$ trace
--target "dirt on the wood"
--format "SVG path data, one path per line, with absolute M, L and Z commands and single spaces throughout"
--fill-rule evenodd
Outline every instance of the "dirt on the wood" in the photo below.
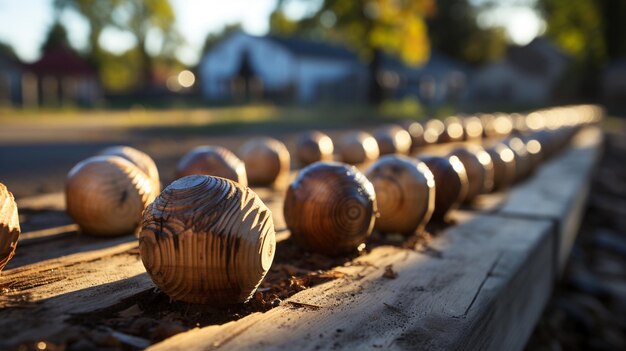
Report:
M 577 240 L 571 254 L 567 268 L 527 346 L 527 350 L 626 350 L 626 134 L 610 134 L 606 136 L 603 156 L 596 169 L 592 182 L 588 205 Z
M 273 265 L 258 289 L 247 303 L 220 308 L 174 301 L 155 287 L 125 300 L 113 307 L 91 313 L 74 315 L 69 322 L 73 326 L 61 334 L 40 342 L 46 343 L 47 350 L 89 350 L 102 348 L 116 350 L 134 350 L 142 348 L 193 328 L 221 324 L 237 320 L 255 312 L 265 312 L 286 303 L 292 308 L 318 309 L 322 306 L 284 300 L 298 292 L 335 279 L 348 279 L 345 274 L 332 269 L 339 266 L 348 265 L 357 257 L 365 254 L 375 247 L 383 245 L 392 245 L 400 247 L 409 247 L 422 252 L 431 238 L 430 233 L 409 237 L 397 235 L 382 235 L 374 233 L 365 250 L 346 256 L 335 258 L 313 253 L 303 252 L 294 241 L 289 239 L 279 242 Z M 384 277 L 395 278 L 397 274 L 392 267 L 386 267 Z M 38 344 L 35 342 L 22 345 L 25 350 L 38 348 Z M 135 250 L 126 254 L 138 254 Z

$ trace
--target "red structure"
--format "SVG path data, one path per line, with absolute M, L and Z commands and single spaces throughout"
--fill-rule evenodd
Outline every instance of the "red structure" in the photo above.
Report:
M 70 48 L 60 47 L 45 51 L 43 55 L 38 61 L 25 66 L 25 71 L 22 81 L 23 101 L 25 105 L 39 104 L 44 105 L 57 105 L 71 103 L 76 103 L 82 105 L 93 105 L 102 95 L 102 88 L 99 82 L 97 72 L 87 61 Z

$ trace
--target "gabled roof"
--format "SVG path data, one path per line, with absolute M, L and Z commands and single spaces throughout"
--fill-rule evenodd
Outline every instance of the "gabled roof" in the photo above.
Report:
M 334 44 L 298 38 L 292 37 L 283 37 L 268 35 L 265 38 L 283 47 L 292 53 L 297 56 L 323 58 L 350 61 L 358 61 L 357 55 L 344 47 Z
M 510 46 L 507 50 L 506 56 L 508 61 L 522 72 L 533 75 L 541 76 L 547 74 L 551 67 L 549 67 L 551 57 L 557 57 L 564 62 L 568 61 L 569 57 L 552 43 L 546 39 L 542 38 L 536 38 L 530 43 L 524 46 Z
M 27 66 L 27 69 L 39 75 L 96 75 L 96 70 L 84 59 L 75 52 L 69 48 L 56 48 L 44 52 L 43 56 L 37 61 Z

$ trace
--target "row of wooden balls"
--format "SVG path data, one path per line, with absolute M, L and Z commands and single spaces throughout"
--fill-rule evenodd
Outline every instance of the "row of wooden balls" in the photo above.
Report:
M 156 164 L 145 154 L 129 147 L 118 147 L 104 150 L 101 155 L 80 163 L 69 172 L 66 192 L 68 212 L 85 232 L 102 235 L 126 233 L 140 227 L 140 244 L 142 260 L 156 285 L 173 298 L 190 302 L 211 303 L 232 303 L 246 300 L 258 285 L 271 265 L 275 249 L 274 229 L 271 213 L 254 192 L 237 182 L 218 177 L 196 175 L 181 178 L 170 185 L 157 197 L 160 187 Z M 285 218 L 295 240 L 308 250 L 337 255 L 351 251 L 363 243 L 375 225 L 382 232 L 414 233 L 422 228 L 431 216 L 443 219 L 448 211 L 463 201 L 470 201 L 479 194 L 523 178 L 544 158 L 554 153 L 570 139 L 580 123 L 554 130 L 546 129 L 522 139 L 512 138 L 485 151 L 476 146 L 461 148 L 442 158 L 422 158 L 423 162 L 403 156 L 390 156 L 382 158 L 363 175 L 355 168 L 339 163 L 317 163 L 304 169 L 290 186 L 285 203 Z M 6 235 L 10 254 L 0 258 L 4 264 L 13 253 L 19 233 L 19 223 L 10 216 L 3 216 L 13 223 L 10 235 Z M 3 205 L 2 210 L 8 213 L 12 207 Z M 252 150 L 265 150 L 257 144 Z
M 364 175 L 352 166 L 334 162 L 317 162 L 303 169 L 288 189 L 284 206 L 285 220 L 296 242 L 307 250 L 332 255 L 340 255 L 353 251 L 365 242 L 375 226 L 382 232 L 414 233 L 420 231 L 435 213 L 442 217 L 462 201 L 471 201 L 476 195 L 492 190 L 496 177 L 496 167 L 488 152 L 477 146 L 455 149 L 448 157 L 415 159 L 399 155 L 381 157 Z M 275 253 L 275 233 L 271 212 L 249 188 L 237 182 L 219 177 L 191 174 L 174 181 L 145 210 L 140 232 L 140 250 L 143 263 L 157 286 L 174 299 L 197 303 L 227 304 L 247 301 L 270 267 Z M 518 154 L 502 144 L 493 149 L 504 162 L 504 169 L 512 169 L 516 156 L 530 167 L 539 162 L 538 156 Z M 565 142 L 573 133 L 545 132 L 544 139 Z M 521 172 L 508 174 L 511 182 L 526 175 Z M 437 183 L 442 190 L 437 192 Z

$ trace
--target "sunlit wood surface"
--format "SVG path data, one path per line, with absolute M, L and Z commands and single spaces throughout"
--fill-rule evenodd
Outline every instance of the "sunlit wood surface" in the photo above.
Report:
M 434 235 L 432 240 L 416 249 L 412 249 L 383 245 L 333 270 L 342 273 L 339 278 L 299 292 L 266 313 L 254 313 L 229 323 L 189 330 L 152 346 L 153 350 L 256 349 L 366 349 L 381 348 L 404 349 L 522 349 L 550 295 L 554 281 L 571 248 L 585 200 L 589 177 L 600 148 L 601 135 L 596 129 L 588 128 L 575 139 L 572 146 L 545 164 L 530 178 L 507 192 L 480 196 L 474 206 L 457 210 L 452 214 L 458 224 Z M 49 195 L 18 201 L 21 216 L 30 218 L 30 225 L 20 239 L 16 253 L 0 276 L 0 349 L 11 349 L 23 342 L 42 340 L 62 340 L 64 331 L 72 325 L 73 315 L 115 308 L 125 300 L 155 289 L 139 258 L 136 238 L 132 236 L 104 239 L 80 235 L 63 212 L 63 195 Z M 288 238 L 282 214 L 283 192 L 259 187 L 257 192 L 272 211 L 280 242 Z M 387 265 L 391 265 L 397 275 L 393 280 L 383 277 Z

